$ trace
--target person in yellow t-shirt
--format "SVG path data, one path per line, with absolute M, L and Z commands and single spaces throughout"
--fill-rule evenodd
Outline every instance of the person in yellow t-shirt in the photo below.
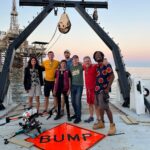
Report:
M 44 94 L 45 98 L 44 109 L 43 113 L 47 113 L 47 111 L 49 104 L 49 98 L 51 90 L 53 92 L 55 77 L 55 72 L 59 65 L 59 61 L 55 60 L 54 57 L 54 53 L 53 51 L 49 51 L 48 54 L 48 58 L 50 58 L 42 62 L 42 65 L 45 69 L 44 85 Z M 54 106 L 56 102 L 55 102 L 56 100 L 54 99 Z

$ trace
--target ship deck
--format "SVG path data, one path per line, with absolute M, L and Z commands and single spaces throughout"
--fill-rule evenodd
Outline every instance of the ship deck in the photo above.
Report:
M 108 149 L 115 150 L 144 150 L 150 147 L 149 136 L 150 138 L 150 129 L 149 131 L 150 123 L 149 114 L 141 115 L 137 115 L 133 112 L 127 108 L 122 108 L 120 103 L 115 101 L 111 98 L 110 105 L 111 109 L 113 113 L 114 119 L 115 125 L 116 123 L 117 133 L 118 135 L 111 136 L 107 136 L 102 140 L 96 144 L 91 148 L 89 149 L 94 150 L 110 150 Z M 7 145 L 4 144 L 4 138 L 8 138 L 9 137 L 15 132 L 19 129 L 19 127 L 18 123 L 22 121 L 21 119 L 19 120 L 13 121 L 5 125 L 0 127 L 0 141 L 1 149 L 6 150 L 13 149 L 20 150 L 27 150 L 27 148 L 22 147 L 15 144 L 10 143 Z M 49 129 L 67 121 L 66 115 L 60 119 L 56 121 L 54 121 L 54 116 L 53 116 L 48 120 L 45 119 L 48 117 L 39 117 L 38 120 L 43 123 L 42 124 L 42 128 Z M 88 116 L 88 108 L 85 100 L 83 100 L 82 103 L 82 122 L 77 125 L 80 127 L 82 127 L 86 129 L 92 130 L 92 127 L 93 123 L 84 123 L 84 118 L 85 120 Z M 16 105 L 12 106 L 9 106 L 9 112 L 5 110 L 5 112 L 0 112 L 1 116 L 6 114 L 8 117 L 9 115 L 22 114 L 24 111 L 24 106 L 22 105 Z M 137 120 L 138 124 L 134 124 L 130 125 L 127 124 L 119 117 L 123 115 L 129 115 L 133 117 Z M 107 135 L 107 133 L 109 128 L 109 124 L 106 114 L 105 117 L 105 128 L 96 130 L 96 132 L 101 133 L 105 135 Z M 16 136 L 16 138 L 21 139 L 25 139 L 29 136 L 27 136 L 23 134 Z M 40 110 L 42 111 L 43 109 L 43 104 L 42 102 Z M 37 149 L 36 147 L 32 147 L 29 149 L 33 150 Z M 52 101 L 50 101 L 50 106 L 52 106 Z M 71 107 L 71 111 L 72 113 L 72 109 Z

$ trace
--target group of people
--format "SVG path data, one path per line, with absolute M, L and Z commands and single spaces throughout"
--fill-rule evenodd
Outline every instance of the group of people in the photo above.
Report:
M 69 50 L 65 50 L 64 53 L 65 59 L 59 61 L 54 59 L 54 52 L 49 50 L 48 55 L 48 59 L 44 61 L 40 66 L 36 57 L 31 57 L 29 61 L 28 60 L 28 65 L 25 69 L 24 74 L 24 85 L 25 89 L 28 93 L 29 97 L 29 108 L 32 108 L 32 103 L 34 96 L 36 99 L 36 107 L 39 113 L 41 89 L 41 86 L 44 85 L 44 94 L 45 98 L 44 105 L 44 110 L 42 114 L 48 113 L 49 101 L 50 92 L 52 92 L 54 99 L 54 104 L 57 114 L 53 120 L 58 120 L 63 116 L 64 112 L 64 105 L 66 104 L 67 115 L 68 121 L 74 120 L 73 122 L 76 124 L 81 122 L 82 106 L 82 101 L 81 101 L 84 83 L 84 79 L 85 81 L 86 92 L 87 98 L 87 102 L 89 106 L 89 117 L 83 122 L 89 123 L 94 121 L 94 111 L 95 109 L 97 119 L 93 125 L 93 129 L 105 128 L 104 113 L 106 113 L 110 122 L 110 128 L 107 134 L 114 134 L 116 131 L 115 123 L 113 122 L 113 118 L 112 113 L 109 107 L 109 92 L 111 88 L 112 83 L 114 79 L 114 74 L 112 68 L 110 64 L 104 56 L 103 52 L 99 51 L 94 52 L 93 58 L 97 64 L 92 64 L 91 58 L 88 56 L 83 57 L 83 63 L 79 62 L 79 56 L 74 54 L 72 58 Z M 71 101 L 74 113 L 71 117 L 70 113 L 69 102 L 68 97 L 71 92 Z M 43 79 L 43 71 L 45 71 L 44 80 Z M 84 72 L 85 78 L 82 77 Z

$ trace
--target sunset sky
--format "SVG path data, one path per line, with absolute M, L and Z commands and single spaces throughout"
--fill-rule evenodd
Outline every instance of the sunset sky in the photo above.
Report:
M 121 52 L 124 57 L 124 61 L 127 66 L 136 67 L 134 66 L 150 67 L 150 0 L 108 0 L 108 9 L 98 9 L 99 18 L 98 22 L 100 22 L 101 27 L 104 27 L 104 31 L 109 32 L 110 37 L 113 37 L 114 41 L 120 45 Z M 57 59 L 62 59 L 64 50 L 67 49 L 71 50 L 72 55 L 75 54 L 79 55 L 81 61 L 84 56 L 88 55 L 92 57 L 94 51 L 99 50 L 103 51 L 108 59 L 113 63 L 113 57 L 111 52 L 108 48 L 97 35 L 82 18 L 74 8 L 66 8 L 66 12 L 67 12 L 71 21 L 72 25 L 70 32 L 67 34 L 62 34 L 56 44 L 49 50 L 53 50 Z M 28 39 L 31 43 L 36 40 L 37 41 L 44 41 L 48 42 L 51 38 L 54 33 L 56 27 L 59 20 L 60 16 L 63 12 L 63 8 L 59 8 L 58 12 L 58 16 L 54 16 L 52 11 L 48 16 L 29 37 Z M 33 16 L 37 16 L 37 12 L 41 11 L 41 7 L 19 7 L 19 0 L 16 0 L 17 4 L 17 10 L 19 14 L 18 19 L 19 24 L 21 29 L 25 27 L 33 20 Z M 10 13 L 12 5 L 12 0 L 0 0 L 0 30 L 5 31 L 9 30 L 10 18 Z M 49 47 L 53 44 L 60 34 L 58 30 L 56 35 L 51 43 Z M 93 13 L 93 9 L 87 9 L 87 13 L 91 14 Z

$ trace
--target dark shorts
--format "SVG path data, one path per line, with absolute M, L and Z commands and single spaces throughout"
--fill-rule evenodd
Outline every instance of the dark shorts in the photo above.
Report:
M 54 81 L 48 81 L 44 80 L 44 95 L 45 97 L 49 97 L 50 95 L 51 90 L 53 92 L 54 85 Z
M 101 108 L 102 109 L 109 109 L 109 99 L 106 99 L 104 93 L 99 93 L 101 94 L 95 94 L 95 106 L 97 106 Z

